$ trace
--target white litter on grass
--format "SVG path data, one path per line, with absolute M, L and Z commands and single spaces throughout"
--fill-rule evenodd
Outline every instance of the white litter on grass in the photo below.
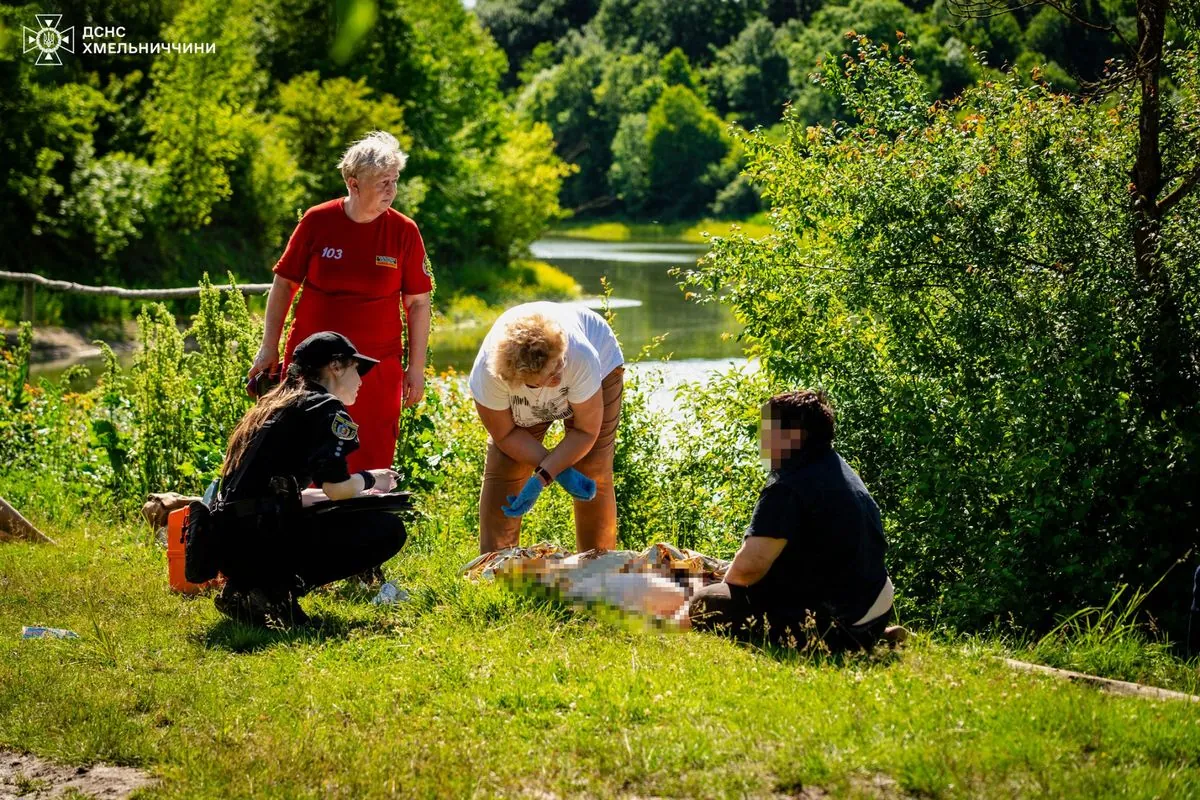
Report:
M 409 592 L 390 581 L 384 583 L 381 587 L 378 593 L 370 602 L 374 605 L 389 605 L 398 603 L 407 602 L 410 598 Z
M 23 639 L 76 639 L 80 638 L 78 634 L 71 630 L 38 626 L 23 626 L 21 635 Z

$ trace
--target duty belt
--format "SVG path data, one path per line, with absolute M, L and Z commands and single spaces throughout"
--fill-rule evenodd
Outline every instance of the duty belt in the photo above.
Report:
M 241 518 L 281 513 L 285 507 L 280 499 L 275 497 L 267 497 L 263 498 L 254 498 L 233 502 L 224 502 L 219 504 L 215 510 L 221 514 L 227 514 L 235 518 Z

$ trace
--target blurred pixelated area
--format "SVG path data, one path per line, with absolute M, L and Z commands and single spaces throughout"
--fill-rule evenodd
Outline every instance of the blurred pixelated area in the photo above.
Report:
M 508 548 L 481 555 L 463 568 L 463 575 L 473 581 L 499 579 L 515 588 L 541 588 L 550 596 L 576 606 L 592 610 L 600 608 L 612 609 L 670 627 L 676 626 L 686 612 L 688 600 L 702 587 L 722 581 L 730 563 L 665 543 L 657 543 L 640 552 L 629 550 L 590 550 L 574 553 L 558 545 L 542 542 L 529 547 Z

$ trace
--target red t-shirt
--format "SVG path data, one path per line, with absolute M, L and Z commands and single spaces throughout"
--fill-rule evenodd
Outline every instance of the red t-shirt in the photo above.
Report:
M 432 289 L 431 272 L 420 232 L 413 220 L 390 208 L 370 223 L 357 223 L 344 212 L 344 197 L 309 208 L 298 224 L 273 272 L 291 281 L 304 284 L 285 351 L 287 360 L 297 344 L 312 334 L 324 330 L 337 331 L 348 337 L 359 351 L 371 357 L 385 358 L 403 353 L 401 296 L 429 293 Z

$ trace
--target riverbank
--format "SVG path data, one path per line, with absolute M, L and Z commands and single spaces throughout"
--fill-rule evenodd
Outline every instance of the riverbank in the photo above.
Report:
M 641 241 L 661 243 L 668 242 L 706 245 L 709 236 L 725 236 L 737 230 L 756 239 L 772 232 L 765 213 L 759 213 L 745 220 L 717 220 L 707 219 L 666 224 L 635 222 L 620 220 L 590 220 L 566 221 L 558 224 L 546 235 L 551 238 L 558 237 L 608 242 L 622 242 Z
M 52 326 L 38 326 L 33 329 L 30 356 L 30 361 L 38 372 L 56 372 L 84 360 L 99 358 L 102 352 L 95 342 L 103 341 L 119 355 L 133 353 L 136 336 L 136 324 L 132 322 L 83 325 L 77 328 L 68 328 Z M 0 330 L 4 349 L 11 350 L 18 346 L 20 329 L 13 327 Z

